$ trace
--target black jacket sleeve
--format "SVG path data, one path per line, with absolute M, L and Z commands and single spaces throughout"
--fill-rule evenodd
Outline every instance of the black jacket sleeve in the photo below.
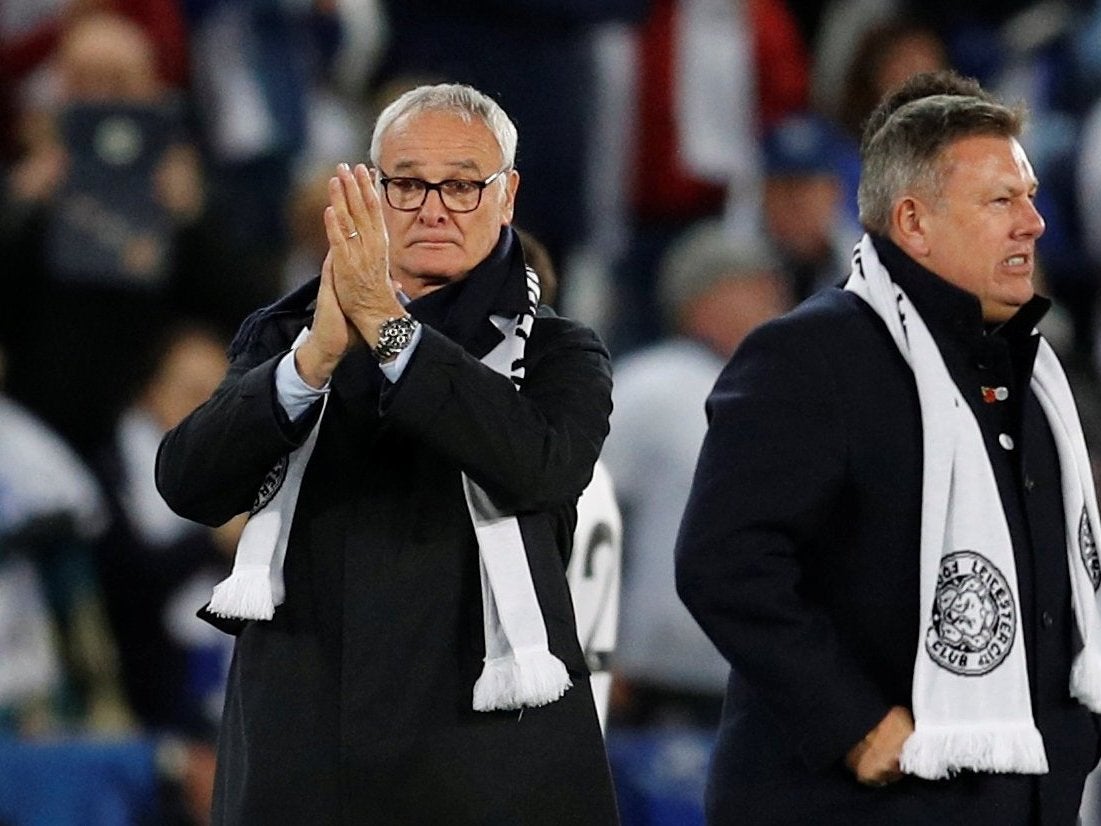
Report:
M 445 337 L 426 327 L 418 348 L 398 383 L 390 389 L 384 414 L 391 424 L 458 466 L 493 497 L 498 506 L 516 511 L 544 510 L 575 501 L 589 481 L 607 431 L 611 405 L 611 375 L 608 354 L 592 331 L 565 319 L 544 315 L 537 319 L 525 352 L 526 376 L 519 394 L 510 380 L 487 367 Z

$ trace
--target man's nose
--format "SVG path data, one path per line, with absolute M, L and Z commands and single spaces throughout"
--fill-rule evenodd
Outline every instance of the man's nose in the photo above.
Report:
M 423 221 L 428 222 L 436 222 L 448 218 L 450 214 L 442 200 L 442 193 L 437 189 L 432 189 L 427 192 L 426 197 L 418 213 L 418 218 Z
M 1033 199 L 1025 198 L 1018 231 L 1019 234 L 1029 237 L 1038 238 L 1043 234 L 1046 228 L 1046 224 Z

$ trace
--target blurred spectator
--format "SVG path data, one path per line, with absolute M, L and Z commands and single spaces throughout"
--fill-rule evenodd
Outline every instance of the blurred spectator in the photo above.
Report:
M 81 826 L 154 822 L 168 826 L 202 826 L 208 822 L 214 751 L 206 744 L 159 736 L 147 737 L 137 731 L 124 697 L 117 647 L 110 631 L 94 563 L 93 546 L 103 540 L 110 512 L 93 474 L 58 436 L 30 413 L 0 393 L 0 663 L 0 822 Z
M 932 28 L 911 18 L 901 19 L 891 18 L 869 28 L 859 40 L 845 75 L 837 113 L 840 123 L 853 139 L 859 143 L 865 120 L 887 92 L 891 91 L 915 74 L 948 67 L 948 58 L 941 38 Z
M 854 49 L 839 86 L 839 95 L 833 107 L 824 110 L 841 125 L 843 138 L 836 148 L 836 164 L 843 183 L 843 205 L 853 224 L 857 225 L 857 206 L 856 195 L 860 171 L 858 151 L 865 121 L 874 108 L 887 93 L 915 74 L 951 67 L 945 47 L 938 33 L 928 25 L 910 16 L 902 17 L 881 14 L 879 21 L 868 23 L 854 42 Z
M 118 15 L 97 14 L 82 17 L 64 33 L 56 58 L 60 109 L 53 111 L 27 155 L 11 171 L 4 190 L 0 250 L 7 262 L 5 291 L 21 300 L 6 302 L 0 335 L 10 346 L 10 391 L 36 411 L 87 457 L 107 435 L 119 406 L 134 386 L 136 361 L 162 323 L 170 296 L 176 288 L 187 289 L 178 277 L 175 244 L 182 231 L 197 220 L 203 207 L 202 181 L 196 153 L 182 134 L 178 110 L 157 75 L 154 49 L 146 33 L 134 23 Z
M 1101 278 L 1101 211 L 1096 208 L 1101 202 L 1101 95 L 1084 122 L 1077 159 L 1075 195 L 1077 199 L 1078 214 L 1081 215 L 1084 245 L 1092 282 L 1096 284 Z M 1095 335 L 1093 343 L 1095 363 L 1101 364 L 1101 339 Z
M 590 681 L 597 711 L 603 730 L 607 728 L 612 685 L 610 663 L 614 656 L 619 612 L 622 554 L 622 521 L 613 482 L 606 467 L 599 459 L 594 468 L 592 479 L 578 500 L 573 552 L 569 561 L 567 573 L 579 639 L 591 674 Z M 541 303 L 553 307 L 557 293 L 557 271 L 546 247 L 531 233 L 513 224 L 513 228 L 521 242 L 526 265 L 536 273 L 539 281 Z
M 315 138 L 316 119 L 341 118 L 339 102 L 328 94 L 327 81 L 338 54 L 345 64 L 368 66 L 371 60 L 358 47 L 359 41 L 341 46 L 347 35 L 378 38 L 382 20 L 371 20 L 373 3 L 339 3 L 308 0 L 185 0 L 191 32 L 194 100 L 211 177 L 211 207 L 222 243 L 250 279 L 265 280 L 268 293 L 277 294 L 279 264 L 288 246 L 285 204 L 294 185 L 298 162 Z M 353 27 L 344 33 L 345 20 Z
M 92 546 L 107 527 L 107 510 L 100 490 L 89 470 L 54 433 L 30 413 L 0 393 L 0 663 L 0 731 L 25 735 L 86 730 L 117 733 L 128 728 L 131 722 L 119 681 L 117 653 L 107 625 L 93 561 Z
M 573 540 L 574 546 L 567 569 L 567 575 L 579 638 L 589 671 L 594 701 L 602 729 L 606 731 L 609 718 L 613 678 L 611 667 L 615 654 L 620 600 L 622 556 L 622 521 L 613 481 L 603 462 L 599 461 L 595 465 L 592 479 L 579 498 Z
M 845 81 L 861 39 L 870 28 L 907 12 L 905 0 L 829 0 L 823 7 L 814 41 L 811 96 L 814 110 L 838 122 Z
M 849 268 L 852 248 L 860 236 L 859 227 L 851 221 L 843 205 L 843 186 L 838 166 L 841 149 L 841 137 L 828 121 L 811 113 L 801 113 L 785 119 L 767 133 L 764 142 L 765 174 L 763 193 L 763 218 L 767 234 L 780 256 L 783 267 L 792 279 L 797 300 L 802 300 L 817 290 L 844 278 Z
M 1072 2 L 1038 3 L 1002 20 L 988 34 L 998 52 L 991 83 L 1003 99 L 1024 101 L 1031 114 L 1027 131 L 1021 138 L 1041 185 L 1036 203 L 1046 222 L 1046 231 L 1036 246 L 1051 296 L 1067 311 L 1073 326 L 1073 352 L 1078 356 L 1090 356 L 1097 327 L 1095 318 L 1101 272 L 1101 260 L 1092 255 L 1089 225 L 1096 207 L 1092 202 L 1084 210 L 1077 196 L 1082 167 L 1079 159 L 1089 157 L 1083 123 L 1088 123 L 1088 109 L 1097 98 L 1098 85 L 1089 82 L 1088 50 L 1079 49 L 1083 36 L 1090 37 L 1089 15 L 1076 11 Z
M 295 156 L 304 146 L 307 128 L 307 98 L 311 81 L 311 3 L 274 3 L 263 0 L 188 2 L 187 6 L 191 30 L 195 101 L 212 172 L 214 208 L 223 216 L 223 227 L 233 248 L 252 250 L 258 246 L 279 253 L 285 241 L 282 208 L 290 187 Z
M 189 236 L 191 294 L 202 300 L 179 306 L 184 312 L 212 321 L 228 334 L 235 330 L 248 312 L 279 297 L 284 282 L 318 274 L 322 257 L 313 260 L 313 235 L 321 228 L 320 211 L 309 214 L 318 169 L 330 170 L 339 162 L 354 162 L 364 157 L 361 103 L 364 75 L 373 66 L 385 27 L 375 0 L 289 0 L 183 0 L 192 33 L 192 101 L 209 182 L 208 209 L 199 231 Z M 224 277 L 230 267 L 234 277 Z
M 60 438 L 33 415 L 0 393 L 0 663 L 0 821 L 7 823 L 48 823 L 52 826 L 154 822 L 168 826 L 199 826 L 208 823 L 214 750 L 200 742 L 144 735 L 136 728 L 122 685 L 118 647 L 109 627 L 103 594 L 96 573 L 93 547 L 104 540 L 110 510 L 91 471 Z
M 162 82 L 175 89 L 183 89 L 187 83 L 187 44 L 185 28 L 177 0 L 6 0 L 0 7 L 0 164 L 12 163 L 22 150 L 18 125 L 20 111 L 33 83 L 29 82 L 52 57 L 67 28 L 82 16 L 99 12 L 116 12 L 137 24 L 146 32 L 154 46 L 157 71 Z
M 514 224 L 513 227 L 519 237 L 527 266 L 534 270 L 538 276 L 541 292 L 540 298 L 541 302 L 549 306 L 555 306 L 558 290 L 558 280 L 557 269 L 545 245 L 530 232 Z
M 133 709 L 145 725 L 213 739 L 219 717 L 231 641 L 193 616 L 212 586 L 227 574 L 242 519 L 213 530 L 175 516 L 157 493 L 153 475 L 157 449 L 163 435 L 212 394 L 226 372 L 225 342 L 204 327 L 184 324 L 165 330 L 160 346 L 153 349 L 151 375 L 117 421 L 113 443 L 97 464 L 112 505 L 113 527 L 100 546 L 99 567 L 113 629 L 120 646 L 126 691 Z
M 792 111 L 806 108 L 808 79 L 806 51 L 793 17 L 779 0 L 656 0 L 638 32 L 601 38 L 601 85 L 597 89 L 599 109 L 595 128 L 600 141 L 586 177 L 589 194 L 592 242 L 580 259 L 570 262 L 563 297 L 565 311 L 598 325 L 614 355 L 655 340 L 661 333 L 655 293 L 658 265 L 669 243 L 695 221 L 724 214 L 733 232 L 752 232 L 759 224 L 760 173 L 759 130 Z M 613 301 L 602 300 L 601 289 L 616 293 Z
M 328 249 L 328 241 L 321 217 L 328 203 L 328 187 L 335 164 L 323 163 L 315 168 L 303 173 L 290 192 L 286 205 L 289 244 L 280 281 L 280 293 L 291 292 L 317 276 Z
M 662 265 L 659 294 L 669 338 L 625 357 L 616 365 L 611 428 L 602 457 L 614 480 L 624 519 L 623 583 L 618 645 L 614 662 L 617 681 L 610 720 L 613 725 L 676 723 L 715 726 L 730 668 L 692 619 L 675 593 L 673 575 L 675 537 L 706 428 L 704 401 L 725 362 L 751 328 L 787 310 L 792 302 L 790 286 L 772 252 L 755 240 L 730 237 L 716 220 L 698 223 L 674 243 Z

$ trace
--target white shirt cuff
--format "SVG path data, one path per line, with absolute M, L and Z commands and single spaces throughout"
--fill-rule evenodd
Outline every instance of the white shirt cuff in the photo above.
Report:
M 419 323 L 408 346 L 401 350 L 393 360 L 379 365 L 387 379 L 392 383 L 396 383 L 400 378 L 413 353 L 422 337 L 423 325 Z
M 275 373 L 275 378 L 277 399 L 291 421 L 295 421 L 305 413 L 314 402 L 329 392 L 330 381 L 326 381 L 325 385 L 319 389 L 312 387 L 304 381 L 298 372 L 294 360 L 295 348 L 285 355 L 278 364 Z

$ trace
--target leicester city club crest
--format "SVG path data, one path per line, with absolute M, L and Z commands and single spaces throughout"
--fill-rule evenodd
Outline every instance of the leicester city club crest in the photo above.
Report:
M 285 481 L 288 465 L 288 456 L 284 455 L 266 475 L 261 484 L 255 501 L 250 511 L 250 516 L 254 515 L 265 507 L 277 493 Z
M 979 676 L 989 673 L 1003 662 L 1013 646 L 1017 627 L 1017 612 L 1014 598 L 1004 574 L 986 558 L 973 551 L 957 551 L 942 558 L 939 570 L 931 624 L 926 635 L 925 646 L 930 657 L 944 669 L 963 676 Z
M 1086 508 L 1083 507 L 1079 525 L 1078 536 L 1080 556 L 1090 578 L 1094 590 L 1097 591 L 1101 583 L 1101 566 L 1093 532 Z

